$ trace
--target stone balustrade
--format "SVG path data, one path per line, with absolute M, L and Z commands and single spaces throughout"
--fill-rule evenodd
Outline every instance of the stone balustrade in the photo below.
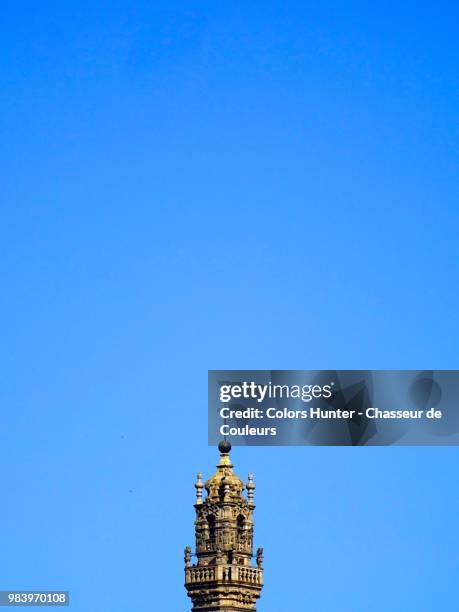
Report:
M 197 584 L 211 582 L 236 582 L 246 584 L 251 584 L 261 586 L 263 583 L 263 574 L 261 569 L 249 566 L 227 565 L 210 565 L 208 566 L 195 566 L 186 568 L 185 582 L 187 585 L 192 584 Z

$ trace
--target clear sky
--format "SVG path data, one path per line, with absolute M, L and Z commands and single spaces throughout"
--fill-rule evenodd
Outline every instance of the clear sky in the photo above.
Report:
M 458 289 L 459 11 L 454 2 L 173 2 L 44 2 L 3 2 L 0 39 L 1 305 L 1 431 L 3 500 L 0 506 L 0 589 L 70 589 L 75 612 L 186 611 L 190 605 L 183 588 L 183 547 L 193 543 L 193 482 L 198 468 L 210 475 L 218 458 L 216 450 L 207 447 L 207 369 L 458 368 Z M 232 453 L 239 474 L 254 470 L 257 486 L 257 544 L 265 547 L 266 585 L 258 612 L 455 612 L 458 608 L 458 448 L 242 448 Z

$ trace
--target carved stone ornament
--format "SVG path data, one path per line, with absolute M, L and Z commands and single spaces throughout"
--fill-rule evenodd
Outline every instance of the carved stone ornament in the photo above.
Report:
M 192 552 L 190 547 L 185 548 L 185 586 L 192 603 L 192 612 L 235 612 L 247 610 L 255 610 L 255 604 L 260 595 L 263 584 L 263 548 L 258 548 L 256 556 L 256 566 L 252 565 L 253 551 L 253 535 L 254 485 L 253 476 L 249 474 L 247 486 L 234 472 L 229 453 L 232 446 L 227 442 L 220 442 L 219 449 L 221 454 L 216 473 L 203 484 L 201 472 L 195 485 L 197 493 L 195 507 L 196 512 L 195 529 L 196 554 L 197 562 L 191 565 Z M 203 488 L 208 493 L 203 499 Z M 247 490 L 247 499 L 242 493 Z

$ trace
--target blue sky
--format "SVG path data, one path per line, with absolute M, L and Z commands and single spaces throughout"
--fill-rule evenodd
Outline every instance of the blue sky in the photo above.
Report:
M 457 290 L 458 232 L 459 64 L 458 11 L 452 2 L 367 4 L 362 2 L 104 3 L 7 2 L 2 10 L 0 45 L 0 164 L 2 179 L 1 259 L 2 419 L 1 589 L 70 589 L 75 612 L 189 609 L 183 586 L 183 546 L 193 543 L 193 481 L 199 468 L 209 475 L 219 457 L 206 444 L 207 369 L 457 368 L 459 294 Z M 457 448 L 238 448 L 233 459 L 242 476 L 253 469 L 257 484 L 257 544 L 265 547 L 266 584 L 259 612 L 294 609 L 324 612 L 452 612 L 457 609 L 458 535 Z

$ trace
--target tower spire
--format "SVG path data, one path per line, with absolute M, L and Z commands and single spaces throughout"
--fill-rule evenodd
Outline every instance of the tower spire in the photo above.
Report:
M 263 581 L 263 557 L 262 548 L 257 551 L 256 565 L 252 565 L 253 549 L 253 493 L 254 489 L 253 476 L 249 474 L 247 486 L 234 472 L 230 456 L 231 444 L 226 440 L 219 443 L 220 458 L 216 473 L 203 484 L 201 473 L 195 485 L 197 496 L 195 507 L 196 515 L 195 525 L 197 562 L 192 566 L 190 546 L 185 549 L 185 586 L 192 601 L 192 612 L 237 612 L 255 610 L 255 604 L 261 592 Z M 201 498 L 203 486 L 207 493 L 205 499 Z M 247 498 L 242 492 L 247 488 Z

